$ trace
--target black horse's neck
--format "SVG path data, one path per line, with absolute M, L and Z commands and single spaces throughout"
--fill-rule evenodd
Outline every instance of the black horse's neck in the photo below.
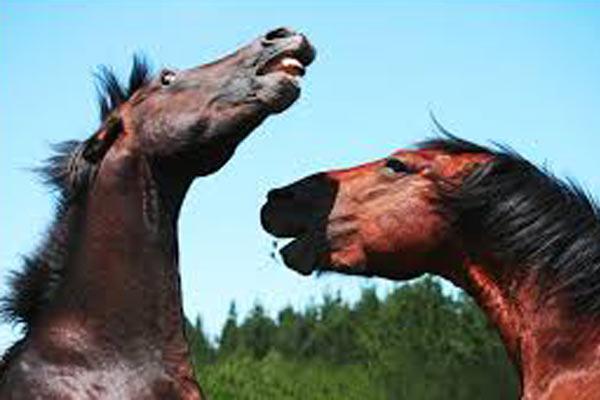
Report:
M 186 187 L 165 187 L 165 179 L 159 184 L 147 160 L 141 156 L 110 153 L 103 162 L 93 185 L 90 189 L 80 220 L 79 237 L 72 241 L 72 253 L 68 264 L 63 287 L 53 306 L 54 310 L 62 308 L 67 312 L 81 313 L 94 325 L 93 332 L 103 332 L 111 340 L 116 340 L 124 347 L 135 346 L 141 342 L 152 342 L 152 346 L 162 347 L 183 344 L 182 330 L 183 322 L 178 266 L 177 229 L 177 218 Z
M 197 398 L 198 389 L 194 381 L 183 331 L 184 322 L 178 266 L 177 219 L 182 201 L 191 180 L 169 181 L 163 171 L 152 165 L 143 157 L 116 150 L 107 154 L 84 198 L 64 212 L 62 224 L 69 229 L 61 276 L 51 299 L 29 327 L 26 341 L 18 357 L 17 370 L 23 363 L 42 370 L 47 366 L 69 366 L 70 375 L 75 364 L 83 369 L 80 380 L 97 374 L 109 378 L 98 385 L 109 385 L 112 365 L 117 380 L 123 378 L 121 368 L 143 371 L 132 382 L 131 391 L 115 393 L 128 398 L 135 393 L 145 393 L 151 398 L 159 398 L 175 394 L 179 397 Z

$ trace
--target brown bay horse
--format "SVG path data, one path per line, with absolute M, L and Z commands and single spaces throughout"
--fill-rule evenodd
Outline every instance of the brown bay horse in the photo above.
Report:
M 284 261 L 291 268 L 306 275 L 316 271 L 333 271 L 345 274 L 382 277 L 400 281 L 431 273 L 448 279 L 471 294 L 498 328 L 509 354 L 520 372 L 523 399 L 600 399 L 600 211 L 595 203 L 577 185 L 559 180 L 508 149 L 483 147 L 455 137 L 444 131 L 446 137 L 423 142 L 414 149 L 397 151 L 389 157 L 353 168 L 319 173 L 270 192 L 261 212 L 262 223 L 267 231 L 278 237 L 295 239 L 281 250 Z
M 183 199 L 194 178 L 215 173 L 230 159 L 239 143 L 270 115 L 283 111 L 297 99 L 300 91 L 299 79 L 316 54 L 305 36 L 282 27 L 270 32 L 232 54 L 212 63 L 181 71 L 165 70 L 152 78 L 146 63 L 135 57 L 128 85 L 124 87 L 108 69 L 101 74 L 101 126 L 88 140 L 69 142 L 57 148 L 58 152 L 43 171 L 47 179 L 61 194 L 56 218 L 39 250 L 26 259 L 23 270 L 12 275 L 11 292 L 1 305 L 4 318 L 24 325 L 24 337 L 4 355 L 0 370 L 0 399 L 200 399 L 200 389 L 194 378 L 184 334 L 178 260 L 177 219 Z

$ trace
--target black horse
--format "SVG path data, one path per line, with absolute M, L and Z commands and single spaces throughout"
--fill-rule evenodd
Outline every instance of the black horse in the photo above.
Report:
M 56 219 L 39 251 L 27 258 L 22 272 L 14 273 L 11 294 L 4 300 L 2 312 L 7 320 L 25 323 L 25 336 L 5 354 L 0 371 L 0 399 L 197 399 L 201 397 L 188 357 L 188 350 L 184 336 L 178 263 L 177 223 L 180 206 L 193 178 L 216 172 L 229 160 L 238 144 L 269 115 L 283 111 L 299 97 L 299 78 L 316 53 L 304 36 L 280 27 L 219 61 L 182 71 L 164 70 L 152 78 L 146 64 L 136 57 L 126 88 L 106 69 L 100 77 L 104 92 L 100 103 L 102 123 L 89 139 L 62 144 L 44 171 L 47 180 L 61 192 Z

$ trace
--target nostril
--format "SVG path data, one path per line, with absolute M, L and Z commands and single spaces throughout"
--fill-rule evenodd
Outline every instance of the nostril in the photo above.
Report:
M 264 38 L 268 41 L 274 41 L 278 39 L 281 39 L 289 37 L 294 35 L 296 33 L 290 29 L 284 27 L 280 27 L 267 33 Z

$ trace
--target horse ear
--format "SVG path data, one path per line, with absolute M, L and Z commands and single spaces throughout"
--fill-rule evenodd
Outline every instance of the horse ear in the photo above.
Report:
M 103 129 L 85 141 L 82 155 L 85 160 L 92 163 L 96 163 L 103 158 L 107 151 L 116 140 L 123 130 L 123 126 L 121 118 L 117 115 L 112 115 L 108 117 Z

